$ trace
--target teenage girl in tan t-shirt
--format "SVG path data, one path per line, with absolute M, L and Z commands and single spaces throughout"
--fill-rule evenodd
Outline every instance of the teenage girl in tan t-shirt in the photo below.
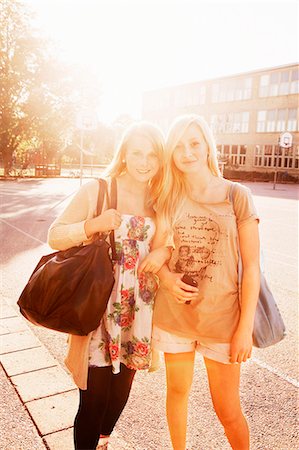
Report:
M 153 347 L 164 352 L 167 376 L 167 419 L 174 450 L 184 450 L 186 445 L 187 406 L 193 375 L 195 351 L 199 351 L 204 357 L 213 404 L 231 446 L 235 450 L 249 450 L 249 429 L 240 405 L 239 387 L 241 362 L 245 362 L 251 356 L 253 323 L 259 290 L 259 249 L 258 220 L 249 190 L 240 184 L 230 182 L 222 177 L 218 168 L 216 147 L 209 127 L 201 117 L 194 115 L 187 115 L 178 118 L 171 127 L 168 135 L 166 147 L 167 169 L 158 207 L 160 230 L 155 241 L 155 246 L 160 246 L 170 234 L 174 249 L 168 265 L 163 266 L 159 273 L 161 283 L 155 302 L 153 337 Z M 242 307 L 239 306 L 237 263 L 238 265 L 238 240 L 243 264 L 242 289 Z M 182 282 L 183 273 L 190 276 L 198 283 L 198 289 Z M 139 269 L 148 271 L 153 257 L 149 255 Z M 233 188 L 233 202 L 230 192 Z

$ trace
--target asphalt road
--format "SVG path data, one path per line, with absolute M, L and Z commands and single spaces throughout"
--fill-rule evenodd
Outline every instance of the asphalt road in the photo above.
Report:
M 299 448 L 298 431 L 296 427 L 298 390 L 298 289 L 298 187 L 294 185 L 277 185 L 274 191 L 271 183 L 246 183 L 251 188 L 260 218 L 260 228 L 267 278 L 287 326 L 287 337 L 276 346 L 262 350 L 255 349 L 251 361 L 243 365 L 241 391 L 243 408 L 251 428 L 252 450 L 295 450 Z M 2 292 L 8 303 L 15 307 L 17 299 L 40 256 L 51 251 L 46 244 L 47 228 L 79 186 L 79 179 L 58 179 L 26 180 L 16 181 L 0 181 L 1 192 L 1 232 Z M 153 374 L 139 373 L 136 378 L 128 404 L 117 425 L 117 433 L 136 450 L 171 449 L 164 412 L 165 384 L 165 374 L 163 363 L 161 369 Z M 205 371 L 202 361 L 198 356 L 190 400 L 188 449 L 197 450 L 225 450 L 229 448 L 211 405 Z M 32 326 L 33 331 L 62 365 L 66 347 L 66 335 Z

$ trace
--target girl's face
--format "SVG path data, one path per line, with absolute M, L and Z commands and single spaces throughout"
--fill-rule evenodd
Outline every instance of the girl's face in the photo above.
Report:
M 137 181 L 142 182 L 147 182 L 156 175 L 158 171 L 160 166 L 160 162 L 156 151 L 152 142 L 146 137 L 137 135 L 129 138 L 127 145 L 125 156 L 127 173 L 133 178 Z
M 196 173 L 203 165 L 207 165 L 208 146 L 200 129 L 194 122 L 186 130 L 178 142 L 174 150 L 173 155 L 173 160 L 177 168 L 184 173 Z

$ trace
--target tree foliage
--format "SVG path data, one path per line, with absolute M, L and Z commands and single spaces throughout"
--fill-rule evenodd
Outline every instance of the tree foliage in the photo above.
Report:
M 65 146 L 65 140 L 75 126 L 75 118 L 78 111 L 83 107 L 94 108 L 100 97 L 99 83 L 95 75 L 79 67 L 67 66 L 53 56 L 53 51 L 49 43 L 42 39 L 32 25 L 31 17 L 26 5 L 17 0 L 0 0 L 0 149 L 6 174 L 12 163 L 12 157 L 22 149 L 30 147 L 38 149 L 43 158 L 49 161 L 53 159 L 60 159 L 62 150 Z
M 11 162 L 11 156 L 25 136 L 28 129 L 27 117 L 24 113 L 23 108 L 28 98 L 28 93 L 34 81 L 34 77 L 40 54 L 39 44 L 34 36 L 29 31 L 28 27 L 29 17 L 27 13 L 19 2 L 10 0 L 0 0 L 0 145 L 5 167 L 8 168 Z

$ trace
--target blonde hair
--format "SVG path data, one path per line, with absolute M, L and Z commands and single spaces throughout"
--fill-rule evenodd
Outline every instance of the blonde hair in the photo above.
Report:
M 150 206 L 154 205 L 162 188 L 162 182 L 164 177 L 165 155 L 165 140 L 162 131 L 155 125 L 146 121 L 138 121 L 140 122 L 135 122 L 125 129 L 119 143 L 115 154 L 111 162 L 104 172 L 104 176 L 117 177 L 125 173 L 126 173 L 126 165 L 125 160 L 128 143 L 131 137 L 138 136 L 147 138 L 153 145 L 154 151 L 155 151 L 159 161 L 159 169 L 156 175 L 149 181 L 149 194 L 147 200 L 147 204 Z
M 214 176 L 221 177 L 221 173 L 219 169 L 217 157 L 217 147 L 211 129 L 203 117 L 195 114 L 188 114 L 177 117 L 171 125 L 166 138 L 166 167 L 162 190 L 159 195 L 157 209 L 163 229 L 172 229 L 174 223 L 178 221 L 181 215 L 183 206 L 187 196 L 187 187 L 185 179 L 182 175 L 182 173 L 176 166 L 173 159 L 173 153 L 180 139 L 190 125 L 195 124 L 198 126 L 206 142 L 208 149 L 207 163 L 209 169 Z

